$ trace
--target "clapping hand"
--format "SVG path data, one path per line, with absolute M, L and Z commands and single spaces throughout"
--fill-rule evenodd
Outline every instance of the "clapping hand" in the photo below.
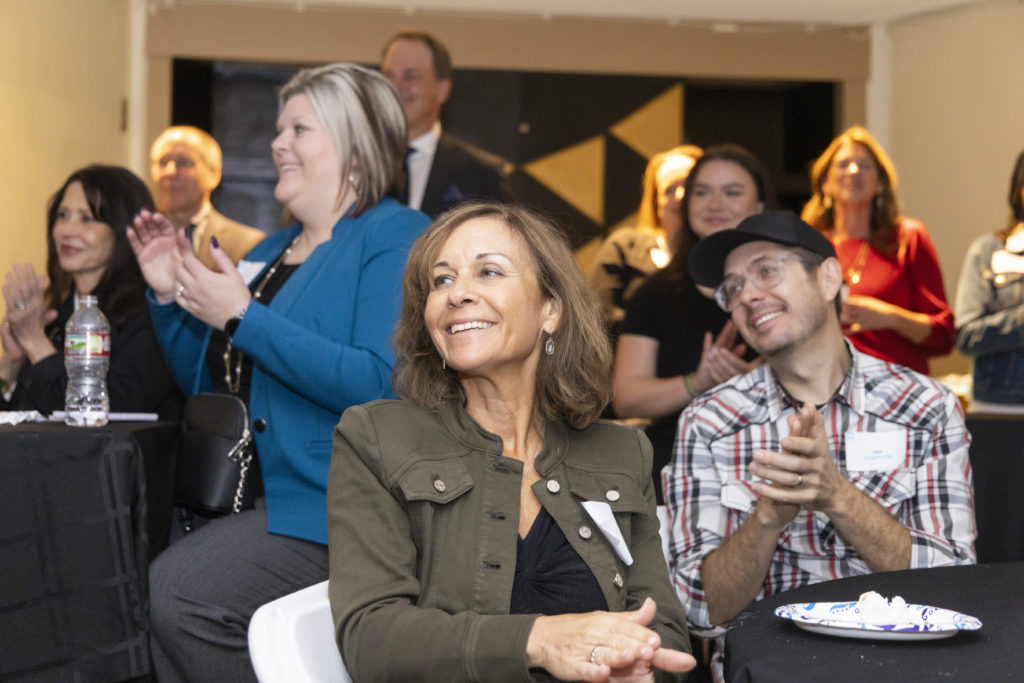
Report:
M 192 253 L 183 230 L 177 230 L 165 215 L 142 209 L 135 217 L 132 224 L 127 228 L 126 234 L 147 284 L 152 288 L 156 299 L 159 303 L 166 304 L 174 301 L 176 285 L 175 273 L 182 260 L 182 242 L 179 237 L 184 241 L 184 252 Z
M 638 610 L 618 613 L 600 612 L 538 617 L 530 633 L 527 645 L 527 654 L 531 667 L 542 667 L 554 676 L 563 680 L 616 681 L 641 683 L 652 682 L 654 669 L 676 672 L 688 671 L 696 665 L 695 659 L 687 653 L 662 647 L 659 635 L 648 627 L 656 614 L 656 603 L 649 597 Z
M 37 274 L 31 264 L 15 264 L 12 270 L 6 275 L 3 291 L 7 312 L 4 320 L 2 337 L 5 356 L 12 354 L 11 360 L 27 359 L 34 363 L 57 351 L 45 333 L 45 327 L 57 318 L 57 311 L 47 308 L 44 299 L 46 280 Z
M 744 342 L 736 343 L 738 333 L 735 324 L 729 319 L 717 336 L 713 337 L 711 332 L 705 333 L 701 358 L 696 373 L 695 382 L 699 390 L 705 391 L 726 381 L 737 375 L 745 374 L 764 362 L 759 358 L 749 363 L 742 358 L 748 348 Z
M 183 233 L 178 233 L 178 243 L 181 260 L 174 274 L 176 285 L 174 296 L 181 307 L 207 324 L 217 329 L 223 329 L 227 321 L 247 307 L 251 300 L 251 294 L 245 281 L 228 255 L 218 247 L 216 238 L 211 239 L 211 255 L 220 272 L 208 269 L 191 251 Z
M 838 496 L 842 493 L 848 482 L 839 470 L 830 451 L 823 418 L 811 403 L 805 403 L 798 413 L 787 417 L 791 433 L 781 441 L 782 453 L 757 450 L 750 468 L 751 473 L 768 481 L 755 484 L 755 490 L 763 496 L 778 503 L 805 507 L 826 512 L 832 509 Z

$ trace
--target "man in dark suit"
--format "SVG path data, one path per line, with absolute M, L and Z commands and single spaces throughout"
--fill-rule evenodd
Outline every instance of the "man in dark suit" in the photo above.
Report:
M 385 46 L 382 56 L 381 70 L 397 88 L 408 122 L 409 151 L 406 158 L 407 182 L 399 197 L 405 203 L 434 217 L 463 200 L 474 198 L 488 198 L 505 201 L 511 200 L 501 159 L 485 152 L 443 131 L 440 122 L 441 108 L 451 94 L 451 59 L 446 47 L 429 34 L 418 32 L 401 32 L 392 37 Z
M 216 237 L 221 248 L 236 263 L 257 243 L 267 236 L 261 231 L 226 218 L 212 207 L 210 196 L 221 180 L 222 152 L 216 140 L 203 130 L 190 126 L 172 126 L 164 131 L 154 142 L 151 149 L 151 170 L 156 206 L 176 227 L 187 231 L 196 255 L 209 268 L 218 270 L 210 252 L 211 237 Z

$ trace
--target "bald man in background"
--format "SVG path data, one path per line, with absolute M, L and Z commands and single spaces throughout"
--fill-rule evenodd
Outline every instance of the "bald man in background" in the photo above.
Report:
M 216 237 L 221 248 L 237 263 L 252 247 L 266 236 L 262 231 L 242 224 L 225 217 L 213 208 L 210 199 L 211 194 L 221 181 L 222 153 L 218 143 L 206 132 L 191 126 L 172 126 L 164 131 L 154 142 L 151 149 L 151 170 L 155 200 L 158 210 L 169 218 L 176 228 L 186 230 L 198 258 L 209 268 L 219 271 L 210 254 L 210 238 Z

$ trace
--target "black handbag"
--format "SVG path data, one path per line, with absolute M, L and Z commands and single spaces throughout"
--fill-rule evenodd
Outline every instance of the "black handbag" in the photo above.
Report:
M 179 507 L 208 516 L 240 512 L 253 507 L 255 496 L 255 486 L 246 484 L 246 478 L 253 456 L 253 446 L 247 407 L 236 395 L 225 393 L 201 393 L 188 398 L 184 407 L 181 438 L 175 476 L 175 502 Z

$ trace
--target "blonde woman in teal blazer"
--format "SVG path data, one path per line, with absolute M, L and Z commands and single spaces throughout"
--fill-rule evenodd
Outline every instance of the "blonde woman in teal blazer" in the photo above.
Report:
M 230 391 L 247 398 L 265 495 L 255 509 L 216 519 L 186 536 L 158 557 L 150 571 L 153 664 L 158 681 L 255 680 L 246 645 L 248 619 L 261 604 L 327 578 L 325 495 L 332 431 L 342 412 L 350 405 L 391 395 L 389 383 L 394 358 L 389 344 L 401 303 L 401 274 L 412 242 L 428 223 L 427 217 L 384 196 L 400 178 L 406 138 L 404 114 L 390 84 L 379 74 L 356 66 L 339 64 L 301 71 L 281 90 L 278 134 L 271 147 L 280 177 L 274 195 L 300 221 L 259 243 L 236 268 L 215 244 L 211 252 L 221 272 L 209 270 L 191 253 L 187 240 L 160 217 L 142 213 L 128 232 L 148 284 L 155 330 L 176 380 L 187 392 Z

